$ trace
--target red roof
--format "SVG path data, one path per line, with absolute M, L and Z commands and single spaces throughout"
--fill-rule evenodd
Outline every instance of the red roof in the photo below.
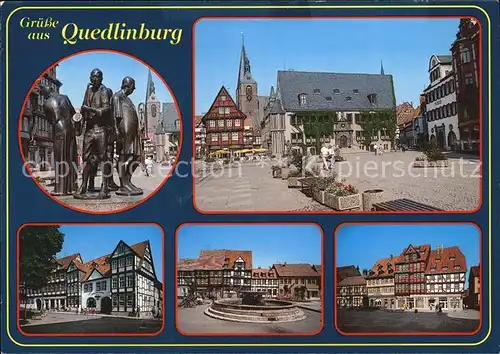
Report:
M 465 257 L 458 247 L 454 246 L 455 247 L 451 247 L 435 250 L 430 253 L 428 264 L 427 263 L 426 273 L 430 274 L 451 273 L 466 272 L 467 270 L 466 261 Z
M 337 267 L 336 270 L 336 281 L 339 282 L 346 278 L 346 277 L 357 276 L 361 275 L 357 268 L 353 265 L 349 265 L 351 266 L 345 266 Z M 315 265 L 315 267 L 318 271 L 319 273 L 318 266 Z
M 278 277 L 274 268 L 268 269 L 259 268 L 257 269 L 253 269 L 252 272 L 252 277 L 255 278 L 263 278 L 274 279 Z
M 273 267 L 276 271 L 279 277 L 318 277 L 321 275 L 317 272 L 316 272 L 311 264 L 274 264 Z
M 391 257 L 379 260 L 374 265 L 371 270 L 374 273 L 368 276 L 370 278 L 382 277 L 393 276 L 395 269 L 396 269 L 395 264 L 399 261 L 400 257 L 395 257 L 391 256 Z
M 415 109 L 410 103 L 406 102 L 404 102 L 404 103 L 397 106 L 396 107 L 396 111 L 397 125 L 399 126 L 404 125 L 410 122 L 416 117 L 415 114 Z
M 110 266 L 109 257 L 112 255 L 110 254 L 103 256 L 90 261 L 82 265 L 86 268 L 86 274 L 83 280 L 81 281 L 83 282 L 87 281 L 95 269 L 104 276 L 107 276 L 109 271 L 110 271 Z
M 417 259 L 415 260 L 410 260 L 413 262 L 423 261 L 427 261 L 428 256 L 431 249 L 431 245 L 430 244 L 422 245 L 415 246 L 410 244 L 409 246 L 404 249 L 398 259 L 397 263 L 404 263 L 406 254 L 412 254 L 416 252 L 417 254 Z
M 179 260 L 178 269 L 187 271 L 190 270 L 218 270 L 234 268 L 236 260 L 239 258 L 243 259 L 245 265 L 245 269 L 251 269 L 252 265 L 252 251 L 242 250 L 202 250 L 198 259 L 183 259 Z
M 147 240 L 139 243 L 135 244 L 129 247 L 134 251 L 134 253 L 141 258 L 143 258 L 146 250 L 147 249 L 149 245 L 149 241 Z
M 68 269 L 69 266 L 72 261 L 76 259 L 81 259 L 81 257 L 79 253 L 75 254 L 61 258 L 56 259 L 56 261 L 62 268 L 63 269 Z M 75 263 L 77 263 L 76 261 Z

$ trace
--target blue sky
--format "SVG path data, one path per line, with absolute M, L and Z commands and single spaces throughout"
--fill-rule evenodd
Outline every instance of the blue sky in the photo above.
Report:
M 106 52 L 90 52 L 73 56 L 59 63 L 57 69 L 57 77 L 62 83 L 60 93 L 68 96 L 75 108 L 79 108 L 82 104 L 85 91 L 89 82 L 90 72 L 95 68 L 99 68 L 103 73 L 103 84 L 115 92 L 120 91 L 122 79 L 126 76 L 134 78 L 136 85 L 136 89 L 130 97 L 136 106 L 145 100 L 148 74 L 148 67 L 136 60 L 124 55 Z M 156 92 L 156 98 L 161 102 L 173 102 L 172 96 L 161 80 L 152 71 Z
M 252 258 L 253 268 L 262 267 L 269 267 L 278 262 L 321 264 L 321 233 L 318 227 L 311 225 L 188 225 L 181 228 L 178 233 L 178 258 L 198 258 L 202 249 L 209 249 L 214 250 L 219 249 L 248 250 L 252 251 Z
M 467 268 L 479 264 L 480 248 L 479 232 L 476 226 L 467 224 L 434 224 L 424 225 L 420 224 L 390 225 L 368 225 L 344 225 L 338 231 L 336 245 L 337 266 L 358 265 L 360 270 L 372 268 L 377 260 L 390 257 L 391 254 L 397 256 L 410 244 L 416 245 L 431 244 L 431 249 L 435 249 L 439 244 L 445 247 L 458 246 L 466 258 Z
M 62 250 L 55 256 L 60 257 L 68 256 L 79 252 L 84 263 L 113 252 L 119 241 L 122 240 L 130 246 L 149 239 L 156 273 L 159 280 L 162 281 L 163 268 L 162 264 L 163 260 L 162 231 L 158 226 L 154 225 L 68 225 L 60 227 L 60 231 L 65 234 L 64 244 Z
M 259 95 L 268 95 L 271 85 L 276 85 L 277 70 L 290 69 L 299 71 L 339 72 L 346 73 L 380 73 L 380 64 L 382 59 L 386 74 L 393 74 L 397 104 L 407 101 L 418 105 L 420 92 L 429 84 L 428 65 L 431 54 L 450 55 L 450 48 L 458 29 L 459 19 L 356 19 L 342 20 L 338 19 L 288 20 L 201 20 L 196 27 L 195 59 L 196 85 L 196 113 L 199 114 L 207 111 L 221 86 L 224 84 L 234 98 L 237 81 L 243 31 L 246 52 L 250 60 L 253 77 L 257 80 Z

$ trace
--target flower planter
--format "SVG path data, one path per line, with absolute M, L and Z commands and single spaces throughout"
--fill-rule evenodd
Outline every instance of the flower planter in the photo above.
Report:
M 282 168 L 281 171 L 281 178 L 284 180 L 288 179 L 288 177 L 290 170 L 287 166 L 286 168 Z
M 345 196 L 336 196 L 330 193 L 324 193 L 324 204 L 333 209 L 341 211 L 346 210 L 359 209 L 361 206 L 361 201 L 360 194 L 356 194 Z
M 301 187 L 300 181 L 305 177 L 289 177 L 288 180 L 288 187 L 291 188 L 297 188 Z
M 425 167 L 434 168 L 440 168 L 440 167 L 444 168 L 449 166 L 448 160 L 437 160 L 435 161 L 415 161 L 413 165 L 413 167 L 418 168 L 427 168 Z
M 325 204 L 325 192 L 324 190 L 320 190 L 317 188 L 313 188 L 313 199 L 317 201 L 322 204 Z

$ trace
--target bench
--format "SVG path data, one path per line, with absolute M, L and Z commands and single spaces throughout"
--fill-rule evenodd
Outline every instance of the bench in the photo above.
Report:
M 298 181 L 301 186 L 301 192 L 308 196 L 312 196 L 312 189 L 315 178 L 316 177 L 307 177 L 303 178 L 298 180 Z
M 443 211 L 442 209 L 436 208 L 432 206 L 417 202 L 409 199 L 404 198 L 402 199 L 398 199 L 384 202 L 376 203 L 372 205 L 372 211 L 400 211 L 398 212 L 405 211 L 421 212 L 434 211 Z

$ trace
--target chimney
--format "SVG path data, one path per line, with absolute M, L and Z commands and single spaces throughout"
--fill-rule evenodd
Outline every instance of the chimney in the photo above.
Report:
M 391 263 L 393 260 L 393 255 L 391 253 L 390 257 Z

